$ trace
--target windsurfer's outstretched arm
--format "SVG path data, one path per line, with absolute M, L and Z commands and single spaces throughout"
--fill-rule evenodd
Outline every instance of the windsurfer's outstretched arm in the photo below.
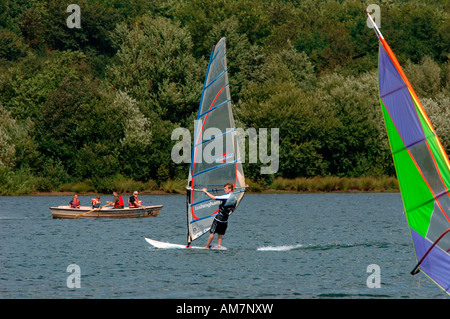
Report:
M 216 199 L 216 197 L 208 192 L 206 188 L 203 188 L 202 191 L 210 198 L 214 200 Z

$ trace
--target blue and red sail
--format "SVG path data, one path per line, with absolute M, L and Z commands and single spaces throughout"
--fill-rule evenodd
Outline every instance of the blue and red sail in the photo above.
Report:
M 188 234 L 187 239 L 188 245 L 194 240 L 200 237 L 210 229 L 214 216 L 218 211 L 219 201 L 212 200 L 200 190 L 205 188 L 210 192 L 220 195 L 224 193 L 223 189 L 224 183 L 232 183 L 235 189 L 234 193 L 239 203 L 243 196 L 246 186 L 238 144 L 229 88 L 225 38 L 222 38 L 212 49 L 204 84 L 196 122 L 187 189 L 187 208 Z

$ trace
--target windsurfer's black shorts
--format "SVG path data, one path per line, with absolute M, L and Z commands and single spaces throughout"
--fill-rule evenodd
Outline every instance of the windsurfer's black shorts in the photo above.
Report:
M 214 219 L 210 230 L 211 233 L 216 233 L 222 235 L 224 235 L 226 231 L 228 223 L 229 222 L 221 222 Z

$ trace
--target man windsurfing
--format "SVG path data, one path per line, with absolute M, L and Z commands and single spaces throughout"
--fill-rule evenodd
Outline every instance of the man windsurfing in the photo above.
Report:
M 214 219 L 210 230 L 210 234 L 207 241 L 205 248 L 209 248 L 216 232 L 218 235 L 218 247 L 220 250 L 221 246 L 224 233 L 225 234 L 228 224 L 228 218 L 236 206 L 237 200 L 233 193 L 233 183 L 226 183 L 224 186 L 225 195 L 215 196 L 209 193 L 205 187 L 202 191 L 213 200 L 220 200 L 219 211 L 216 215 Z

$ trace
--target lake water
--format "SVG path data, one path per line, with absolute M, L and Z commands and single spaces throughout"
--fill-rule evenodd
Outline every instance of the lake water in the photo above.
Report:
M 422 274 L 414 276 L 409 275 L 416 262 L 400 196 L 396 193 L 354 193 L 348 194 L 247 194 L 239 207 L 232 216 L 223 243 L 228 249 L 224 251 L 151 248 L 143 238 L 147 237 L 162 241 L 184 244 L 186 240 L 185 195 L 140 195 L 144 205 L 164 204 L 159 217 L 139 219 L 95 219 L 55 220 L 51 218 L 49 206 L 66 205 L 71 196 L 36 196 L 0 197 L 0 299 L 28 298 L 143 298 L 160 299 L 227 298 L 250 299 L 359 298 L 448 298 L 443 291 Z M 74 263 L 80 268 L 79 288 L 68 288 L 68 281 L 74 283 L 72 270 L 66 268 Z M 93 196 L 80 196 L 82 205 L 87 205 Z M 203 246 L 207 240 L 204 235 L 194 243 Z M 102 201 L 111 200 L 113 196 L 102 196 Z M 381 288 L 369 288 L 379 283 Z

